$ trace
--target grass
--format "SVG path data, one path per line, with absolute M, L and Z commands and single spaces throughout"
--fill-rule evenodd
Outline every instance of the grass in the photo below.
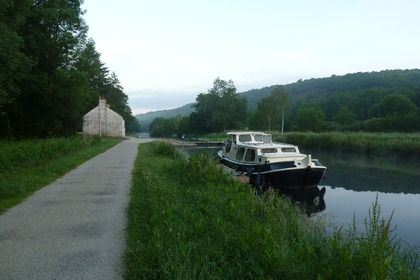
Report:
M 318 148 L 326 150 L 339 150 L 351 152 L 359 152 L 386 155 L 394 155 L 413 156 L 420 155 L 420 133 L 375 133 L 353 132 L 334 132 L 316 133 L 308 132 L 304 133 L 300 132 L 285 133 L 283 139 L 280 134 L 275 134 L 274 137 L 275 141 L 292 143 L 307 148 Z
M 391 220 L 380 219 L 380 206 L 376 203 L 372 205 L 372 211 L 366 222 L 366 232 L 363 236 L 356 232 L 355 225 L 348 230 L 336 229 L 332 236 L 326 235 L 326 225 L 320 221 L 313 222 L 296 206 L 273 191 L 257 197 L 249 186 L 238 182 L 221 172 L 217 163 L 207 156 L 192 156 L 187 160 L 174 151 L 173 147 L 165 143 L 149 143 L 140 145 L 134 171 L 131 202 L 128 211 L 128 244 L 125 259 L 127 265 L 125 279 L 338 279 L 420 279 L 416 250 L 402 248 L 396 238 L 392 236 Z
M 338 150 L 350 152 L 359 152 L 386 155 L 390 155 L 413 156 L 420 155 L 420 133 L 379 133 L 357 132 L 326 132 L 322 133 L 306 132 L 286 132 L 283 136 L 278 132 L 270 132 L 273 136 L 273 141 L 290 143 L 307 148 L 329 150 Z M 216 133 L 194 138 L 205 141 L 225 141 L 227 138 L 226 133 Z
M 87 160 L 103 152 L 121 141 L 120 139 L 92 137 L 84 138 L 79 136 L 68 138 L 38 139 L 19 141 L 0 141 L 0 213 L 19 203 L 28 196 L 37 190 L 47 185 L 65 174 Z

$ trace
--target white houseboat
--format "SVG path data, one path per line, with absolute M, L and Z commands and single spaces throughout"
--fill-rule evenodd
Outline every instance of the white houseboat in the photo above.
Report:
M 273 143 L 271 134 L 259 132 L 229 132 L 227 134 L 229 139 L 218 153 L 219 161 L 228 168 L 236 172 L 246 174 L 250 179 L 250 183 L 256 186 L 263 186 L 281 189 L 303 189 L 311 187 L 318 186 L 326 174 L 326 167 L 321 164 L 318 160 L 312 158 L 310 154 L 306 155 L 299 152 L 299 148 L 295 145 L 279 143 Z

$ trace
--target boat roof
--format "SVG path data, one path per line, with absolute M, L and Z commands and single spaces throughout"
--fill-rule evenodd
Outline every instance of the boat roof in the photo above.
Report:
M 254 137 L 249 141 L 238 141 L 241 145 L 251 147 L 256 147 L 264 149 L 265 148 L 274 148 L 289 147 L 293 147 L 298 148 L 296 145 L 284 143 L 280 143 L 272 142 L 272 139 L 271 134 L 262 132 L 248 131 L 240 131 L 236 132 L 228 132 L 227 135 L 233 136 L 237 136 L 237 140 L 239 140 L 239 137 L 243 135 L 250 135 Z M 268 141 L 269 142 L 259 141 L 255 141 L 255 140 L 254 136 L 256 135 L 269 136 Z
M 243 131 L 239 131 L 237 132 L 228 132 L 227 135 L 253 135 L 257 134 L 264 135 L 270 135 L 270 134 L 262 132 L 253 132 Z

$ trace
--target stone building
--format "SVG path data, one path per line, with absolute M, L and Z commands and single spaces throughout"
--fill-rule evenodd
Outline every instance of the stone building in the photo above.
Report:
M 125 123 L 123 118 L 118 114 L 109 108 L 109 106 L 104 98 L 99 100 L 99 105 L 86 114 L 83 119 L 83 135 L 95 135 L 107 137 L 125 137 Z

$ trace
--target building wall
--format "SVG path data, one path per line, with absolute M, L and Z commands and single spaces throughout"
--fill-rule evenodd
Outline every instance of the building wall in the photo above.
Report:
M 108 107 L 105 99 L 100 99 L 97 107 L 93 109 L 84 116 L 83 125 L 83 135 L 95 135 L 107 137 L 125 137 L 125 126 L 124 119 L 118 114 L 109 108 Z

